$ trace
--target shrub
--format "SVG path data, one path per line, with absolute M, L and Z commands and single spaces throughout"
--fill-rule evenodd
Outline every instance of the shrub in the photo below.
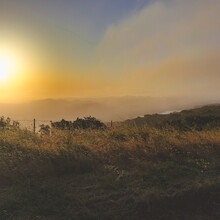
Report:
M 102 129 L 106 128 L 106 125 L 99 120 L 94 117 L 88 116 L 90 117 L 78 118 L 72 122 L 71 121 L 67 121 L 63 119 L 59 122 L 52 122 L 51 124 L 52 128 L 58 129 L 61 130 L 65 130 L 82 129 Z
M 50 127 L 51 126 L 47 125 L 42 124 L 41 126 L 40 124 L 40 130 L 39 131 L 41 135 L 49 135 L 50 133 Z
M 51 122 L 52 129 L 53 128 L 61 130 L 64 130 L 69 129 L 74 127 L 72 125 L 74 124 L 70 121 L 67 121 L 63 119 L 59 122 Z
M 77 118 L 73 123 L 73 127 L 79 129 L 79 128 L 82 129 L 101 129 L 106 128 L 106 125 L 100 121 L 98 120 L 94 117 L 88 116 L 90 117 L 86 117 L 83 119 Z
M 0 116 L 0 127 L 4 128 L 8 128 L 12 127 L 15 128 L 19 128 L 20 127 L 20 123 L 17 121 L 10 121 L 12 120 L 8 117 L 5 119 L 3 115 L 1 118 Z

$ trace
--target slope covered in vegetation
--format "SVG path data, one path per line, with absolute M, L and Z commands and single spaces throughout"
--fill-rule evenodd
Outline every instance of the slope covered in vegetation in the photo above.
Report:
M 180 112 L 176 112 L 169 114 L 160 114 L 146 115 L 143 117 L 139 117 L 135 119 L 124 121 L 128 125 L 135 126 L 133 125 L 142 126 L 146 126 L 151 127 L 173 129 L 173 128 L 181 131 L 202 130 L 212 130 L 220 127 L 220 105 L 212 105 L 208 106 L 203 107 L 190 110 L 184 110 Z
M 47 220 L 74 219 L 181 219 L 219 219 L 220 177 L 220 128 L 214 125 L 212 129 L 178 129 L 171 124 L 167 127 L 147 126 L 132 126 L 124 124 L 116 128 L 96 130 L 55 130 L 49 135 L 36 135 L 26 130 L 20 129 L 16 126 L 1 127 L 0 133 L 0 219 L 43 219 Z M 220 117 L 217 109 L 216 118 Z M 216 111 L 215 106 L 212 111 Z

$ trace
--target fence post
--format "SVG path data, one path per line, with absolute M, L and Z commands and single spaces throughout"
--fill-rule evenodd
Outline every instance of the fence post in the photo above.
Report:
M 50 137 L 52 133 L 52 121 L 50 121 Z
M 36 130 L 36 124 L 35 123 L 36 121 L 34 117 L 34 134 Z

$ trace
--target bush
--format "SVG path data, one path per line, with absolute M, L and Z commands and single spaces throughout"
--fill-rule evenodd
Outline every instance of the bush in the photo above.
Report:
M 47 125 L 42 124 L 41 126 L 40 124 L 40 130 L 39 131 L 41 135 L 49 135 L 50 133 L 50 127 L 51 126 Z
M 79 129 L 79 128 L 82 129 L 101 129 L 106 128 L 106 125 L 100 121 L 95 118 L 90 116 L 91 117 L 86 117 L 83 119 L 77 118 L 73 123 L 73 127 Z
M 73 123 L 71 121 L 67 121 L 63 119 L 59 122 L 51 122 L 51 124 L 52 128 L 53 128 L 61 130 L 72 129 L 73 127 Z
M 20 123 L 17 121 L 10 121 L 12 120 L 8 117 L 5 119 L 3 115 L 1 118 L 0 116 L 0 127 L 4 128 L 8 128 L 12 127 L 15 128 L 19 128 L 20 127 Z
M 94 117 L 88 116 L 90 117 L 78 118 L 72 122 L 71 121 L 67 121 L 63 119 L 59 122 L 52 122 L 51 124 L 52 128 L 58 129 L 61 130 L 65 130 L 82 129 L 102 129 L 106 128 L 106 125 L 99 120 Z

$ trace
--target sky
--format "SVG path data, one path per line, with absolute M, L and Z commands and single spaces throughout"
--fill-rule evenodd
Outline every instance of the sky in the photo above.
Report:
M 219 0 L 97 0 L 0 0 L 0 102 L 13 102 L 53 98 L 127 96 L 178 97 L 192 97 L 200 99 L 215 100 L 220 100 L 220 4 Z

